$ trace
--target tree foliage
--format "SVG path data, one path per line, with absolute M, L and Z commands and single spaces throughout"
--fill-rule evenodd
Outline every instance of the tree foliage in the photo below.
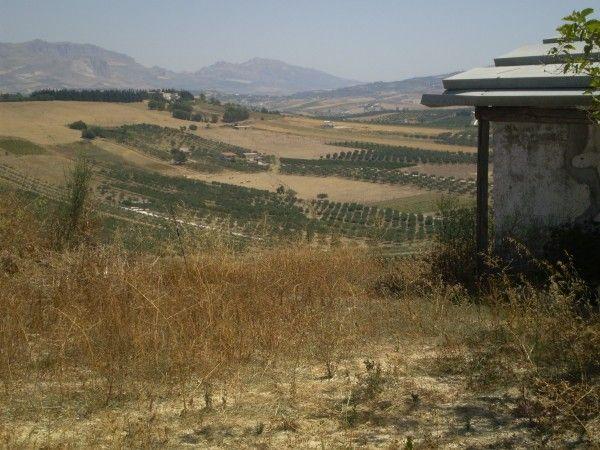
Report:
M 83 130 L 87 128 L 87 124 L 81 120 L 79 120 L 69 124 L 68 126 L 70 129 L 79 130 Z
M 91 129 L 86 127 L 86 128 L 82 130 L 82 135 L 80 136 L 84 139 L 92 140 L 96 137 L 96 133 Z
M 245 120 L 249 118 L 249 110 L 243 106 L 231 103 L 225 104 L 225 109 L 223 117 L 223 122 L 229 123 L 241 121 Z
M 596 63 L 600 62 L 598 54 L 600 50 L 600 20 L 593 18 L 594 8 L 588 8 L 581 11 L 574 11 L 569 15 L 563 18 L 564 24 L 557 28 L 560 37 L 557 46 L 551 50 L 551 54 L 558 56 L 567 56 L 563 69 L 565 73 L 582 74 L 590 76 L 590 86 L 587 93 L 593 97 L 592 113 L 595 120 L 600 122 L 600 66 Z M 576 54 L 576 45 L 579 41 L 583 43 L 583 50 L 582 54 Z
M 31 93 L 28 100 L 35 101 L 50 101 L 54 100 L 73 101 L 108 102 L 121 102 L 125 103 L 140 102 L 148 98 L 148 92 L 144 90 L 122 89 L 96 90 L 60 89 L 43 89 Z

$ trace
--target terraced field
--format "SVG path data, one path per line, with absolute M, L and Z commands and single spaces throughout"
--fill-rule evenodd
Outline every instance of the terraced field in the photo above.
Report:
M 83 155 L 94 164 L 94 190 L 102 208 L 117 215 L 143 216 L 146 221 L 166 221 L 174 207 L 183 210 L 199 226 L 225 227 L 244 236 L 253 236 L 266 231 L 274 236 L 303 239 L 324 236 L 392 243 L 407 243 L 427 240 L 436 229 L 435 204 L 445 195 L 455 196 L 467 205 L 473 193 L 474 156 L 470 147 L 441 144 L 435 140 L 449 129 L 427 127 L 399 128 L 389 125 L 348 123 L 332 128 L 323 128 L 321 121 L 299 117 L 254 114 L 240 127 L 211 124 L 190 130 L 187 121 L 174 119 L 166 112 L 148 111 L 144 104 L 105 104 L 78 102 L 29 102 L 24 104 L 0 103 L 0 120 L 6 119 L 5 135 L 0 140 L 0 178 L 27 191 L 59 200 L 65 173 L 76 157 Z M 93 141 L 82 140 L 79 131 L 70 129 L 65 125 L 77 120 L 94 125 L 99 136 Z M 189 155 L 183 163 L 173 164 L 173 149 L 186 149 Z M 258 165 L 243 154 L 257 152 L 270 164 Z

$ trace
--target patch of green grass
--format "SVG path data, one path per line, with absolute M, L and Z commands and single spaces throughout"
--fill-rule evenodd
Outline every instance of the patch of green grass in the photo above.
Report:
M 11 137 L 0 137 L 0 150 L 19 156 L 30 155 L 35 155 L 44 154 L 45 150 L 40 146 L 30 141 L 23 139 Z

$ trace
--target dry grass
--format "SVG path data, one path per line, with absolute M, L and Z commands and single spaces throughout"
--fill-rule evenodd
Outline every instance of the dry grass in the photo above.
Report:
M 19 137 L 41 145 L 69 143 L 78 140 L 81 135 L 81 131 L 69 129 L 66 125 L 78 120 L 82 120 L 87 123 L 104 126 L 116 126 L 128 123 L 148 123 L 177 128 L 187 122 L 171 118 L 168 112 L 149 111 L 145 103 L 130 103 L 126 104 L 91 102 L 47 101 L 49 102 L 5 102 L 0 104 L 0 121 L 3 135 Z
M 56 226 L 48 208 L 35 202 L 27 204 L 18 194 L 0 197 L 1 274 L 0 333 L 0 433 L 6 446 L 101 446 L 143 447 L 158 446 L 274 447 L 339 446 L 405 447 L 409 439 L 417 447 L 471 446 L 479 448 L 591 445 L 598 436 L 598 398 L 599 324 L 597 311 L 580 302 L 586 289 L 566 266 L 553 267 L 548 283 L 536 285 L 501 274 L 474 295 L 459 285 L 442 282 L 425 258 L 386 261 L 356 249 L 332 248 L 327 251 L 294 244 L 235 252 L 221 237 L 183 230 L 182 240 L 166 244 L 153 253 L 127 252 L 116 236 L 113 244 L 98 245 L 86 228 L 86 240 L 58 251 L 49 239 L 48 226 Z
M 268 132 L 273 132 L 320 139 L 324 142 L 352 140 L 359 140 L 384 144 L 406 146 L 434 150 L 474 152 L 477 148 L 466 146 L 459 146 L 437 143 L 431 140 L 407 137 L 407 133 L 429 134 L 442 131 L 444 129 L 437 129 L 414 127 L 409 128 L 359 123 L 357 122 L 340 123 L 335 129 L 325 129 L 321 128 L 322 121 L 301 117 L 283 117 L 279 120 L 259 121 L 253 124 L 254 128 Z
M 354 202 L 367 203 L 411 197 L 428 191 L 411 186 L 381 184 L 336 177 L 326 177 L 291 175 L 278 173 L 274 171 L 249 174 L 228 171 L 217 174 L 186 173 L 187 177 L 201 180 L 212 181 L 274 191 L 282 185 L 287 189 L 293 189 L 301 199 L 316 199 L 320 193 L 327 193 L 330 200 L 341 202 Z

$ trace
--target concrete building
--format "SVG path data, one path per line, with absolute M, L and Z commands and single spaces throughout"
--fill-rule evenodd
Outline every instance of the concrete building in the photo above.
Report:
M 542 44 L 526 46 L 495 59 L 495 67 L 476 68 L 444 80 L 445 93 L 423 95 L 422 104 L 432 107 L 457 106 L 474 106 L 479 129 L 478 150 L 477 238 L 479 252 L 487 250 L 488 162 L 490 127 L 492 123 L 493 173 L 493 203 L 496 237 L 501 238 L 507 235 L 526 236 L 540 227 L 553 227 L 576 222 L 600 222 L 600 129 L 590 118 L 587 110 L 594 100 L 586 91 L 590 85 L 590 79 L 584 75 L 565 74 L 563 69 L 566 58 L 561 55 L 549 55 L 550 50 L 555 46 L 555 40 L 549 39 Z M 578 43 L 574 52 L 582 54 L 583 44 Z M 592 57 L 600 58 L 597 51 Z

